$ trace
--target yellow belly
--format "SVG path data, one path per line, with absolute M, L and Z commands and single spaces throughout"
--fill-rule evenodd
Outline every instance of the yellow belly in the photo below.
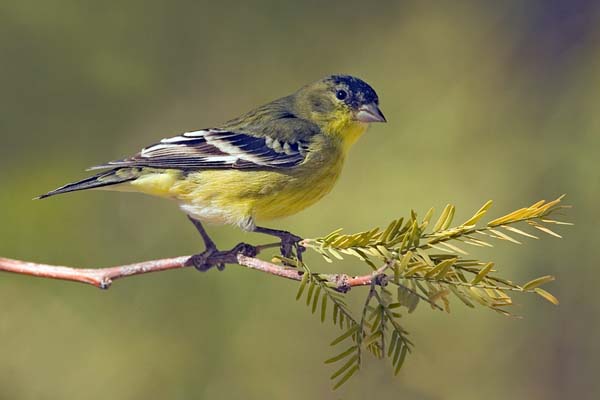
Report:
M 273 171 L 204 171 L 193 174 L 173 187 L 178 200 L 203 209 L 207 212 L 222 210 L 234 220 L 248 219 L 265 220 L 283 217 L 295 214 L 315 203 L 331 190 L 341 171 L 341 161 L 327 170 L 309 174 L 292 174 Z
M 186 174 L 176 170 L 149 171 L 131 183 L 134 190 L 157 196 L 170 198 L 178 201 L 185 212 L 202 220 L 215 223 L 228 223 L 248 227 L 256 220 L 265 220 L 283 217 L 295 214 L 313 204 L 330 192 L 340 174 L 343 163 L 343 156 L 333 157 L 325 163 L 320 163 L 318 168 L 302 167 L 293 170 L 271 171 L 219 170 L 196 171 Z

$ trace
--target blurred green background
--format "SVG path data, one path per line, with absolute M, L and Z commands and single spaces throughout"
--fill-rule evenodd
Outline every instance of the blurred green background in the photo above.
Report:
M 354 149 L 336 189 L 315 207 L 273 225 L 312 238 L 342 226 L 352 232 L 382 225 L 413 208 L 422 215 L 431 205 L 439 211 L 448 201 L 458 206 L 457 219 L 468 217 L 487 199 L 495 199 L 492 217 L 567 192 L 566 203 L 575 205 L 566 218 L 577 225 L 560 229 L 564 240 L 548 237 L 519 246 L 502 243 L 474 255 L 497 262 L 503 274 L 520 282 L 549 273 L 559 279 L 547 287 L 562 300 L 557 308 L 535 296 L 518 296 L 515 311 L 525 319 L 508 319 L 483 309 L 471 310 L 454 301 L 452 314 L 434 312 L 424 305 L 403 320 L 417 347 L 397 379 L 386 363 L 373 360 L 346 386 L 332 394 L 328 377 L 333 370 L 321 362 L 331 354 L 328 344 L 337 331 L 294 300 L 296 284 L 230 265 L 223 273 L 183 270 L 120 280 L 107 292 L 77 284 L 0 274 L 0 399 L 266 399 L 362 399 L 366 397 L 416 399 L 597 399 L 600 325 L 598 250 L 599 196 L 600 6 L 590 1 L 328 2 L 133 1 L 105 2 L 8 0 L 0 3 L 0 178 L 0 256 L 64 265 L 95 267 L 194 253 L 202 249 L 198 235 L 173 203 L 140 195 L 88 191 L 36 202 L 31 197 L 86 175 L 86 167 L 134 153 L 143 146 L 183 131 L 212 126 L 332 72 L 359 75 L 377 89 L 389 124 L 373 126 Z M 209 228 L 222 247 L 245 239 L 259 243 L 269 239 L 224 227 Z M 310 266 L 321 271 L 359 271 L 359 264 L 328 264 L 311 255 Z M 352 298 L 362 298 L 362 289 L 355 289 Z

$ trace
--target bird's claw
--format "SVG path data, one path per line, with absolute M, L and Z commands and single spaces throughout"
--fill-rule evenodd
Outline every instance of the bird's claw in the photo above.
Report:
M 298 236 L 288 232 L 286 234 L 281 237 L 281 248 L 280 248 L 282 256 L 286 258 L 293 258 L 295 251 L 296 257 L 299 261 L 302 261 L 302 253 L 307 249 L 299 243 L 304 239 Z
M 238 256 L 236 255 L 241 254 L 248 257 L 254 257 L 258 254 L 258 250 L 255 246 L 245 243 L 242 242 L 237 245 L 232 249 L 230 251 L 233 255 Z
M 216 266 L 219 271 L 225 270 L 225 264 L 219 263 L 214 264 L 208 261 L 219 252 L 216 248 L 209 248 L 199 254 L 195 254 L 188 259 L 188 264 L 190 264 L 200 272 L 205 272 L 212 268 Z
M 208 261 L 217 251 L 216 249 L 210 248 L 204 251 L 204 252 L 191 256 L 187 263 L 191 264 L 197 270 L 203 272 L 207 271 L 215 265 L 208 262 Z M 224 265 L 217 265 L 217 268 L 220 270 L 224 269 Z
M 195 267 L 198 271 L 205 272 L 214 267 L 221 271 L 225 270 L 225 264 L 230 263 L 232 264 L 237 263 L 237 256 L 240 254 L 244 255 L 248 257 L 253 257 L 257 255 L 258 249 L 254 246 L 244 243 L 240 243 L 228 251 L 219 251 L 215 248 L 209 248 L 199 254 L 194 255 L 189 259 L 188 263 Z

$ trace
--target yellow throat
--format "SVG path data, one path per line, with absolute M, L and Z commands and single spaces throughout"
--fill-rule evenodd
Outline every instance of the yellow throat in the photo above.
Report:
M 344 113 L 327 124 L 325 130 L 329 134 L 337 138 L 341 142 L 345 155 L 352 146 L 362 135 L 366 131 L 368 124 L 354 120 L 351 117 Z

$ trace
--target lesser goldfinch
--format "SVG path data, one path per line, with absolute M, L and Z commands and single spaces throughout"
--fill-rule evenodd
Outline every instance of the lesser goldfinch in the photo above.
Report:
M 294 247 L 300 257 L 302 249 L 297 245 L 301 238 L 288 232 L 257 226 L 255 221 L 272 219 L 292 215 L 315 203 L 330 191 L 339 176 L 348 151 L 372 122 L 387 122 L 379 108 L 379 99 L 372 87 L 362 80 L 349 75 L 331 75 L 301 88 L 292 94 L 273 101 L 216 127 L 183 133 L 147 147 L 134 156 L 89 168 L 106 170 L 89 178 L 63 186 L 38 197 L 43 198 L 68 192 L 89 189 L 101 189 L 140 192 L 175 200 L 196 226 L 205 243 L 205 251 L 193 257 L 191 261 L 198 270 L 205 270 L 211 267 L 205 261 L 218 250 L 200 222 L 237 225 L 244 230 L 272 235 L 280 238 L 282 255 L 290 258 Z

